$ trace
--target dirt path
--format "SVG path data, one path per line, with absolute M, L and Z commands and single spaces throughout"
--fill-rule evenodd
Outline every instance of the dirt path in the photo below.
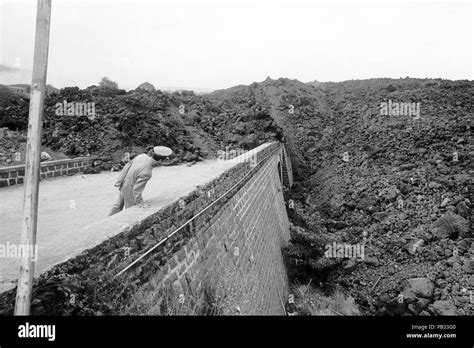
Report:
M 38 259 L 35 273 L 39 274 L 50 266 L 63 260 L 73 253 L 81 246 L 90 244 L 91 240 L 96 240 L 101 231 L 94 229 L 82 229 L 83 227 L 106 218 L 118 194 L 118 190 L 113 185 L 118 175 L 118 172 L 105 172 L 97 175 L 77 175 L 70 177 L 63 177 L 41 181 L 40 188 L 38 224 Z M 154 169 L 152 178 L 148 183 L 143 194 L 144 200 L 151 205 L 150 210 L 157 210 L 194 189 L 197 185 L 203 185 L 236 164 L 214 160 L 201 162 L 190 167 L 184 166 L 160 167 Z M 6 246 L 20 243 L 23 194 L 23 185 L 18 185 L 0 190 L 0 245 Z M 10 257 L 5 258 L 0 255 L 0 291 L 6 287 L 11 287 L 11 281 L 16 278 L 19 271 L 19 259 Z M 123 218 L 130 214 L 120 213 L 109 219 L 125 222 Z M 80 229 L 82 234 L 77 234 Z

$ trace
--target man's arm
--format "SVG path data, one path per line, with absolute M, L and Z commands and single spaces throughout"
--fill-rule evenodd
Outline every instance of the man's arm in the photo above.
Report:
M 140 173 L 133 187 L 133 193 L 135 201 L 135 204 L 143 204 L 143 202 L 142 193 L 148 181 L 151 177 L 151 174 L 147 173 Z
M 116 183 L 113 185 L 115 186 L 119 188 L 120 188 L 130 168 L 132 164 L 132 161 L 130 161 L 124 166 L 118 178 L 117 179 Z

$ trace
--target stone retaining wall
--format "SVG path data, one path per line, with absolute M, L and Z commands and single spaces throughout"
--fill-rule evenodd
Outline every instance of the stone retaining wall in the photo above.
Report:
M 67 159 L 43 162 L 40 165 L 40 178 L 42 179 L 75 174 L 83 171 L 88 167 L 93 166 L 93 161 L 97 158 L 92 156 L 93 157 L 80 157 L 72 159 Z M 0 188 L 24 183 L 25 165 L 19 165 L 17 166 L 4 167 L 0 168 Z

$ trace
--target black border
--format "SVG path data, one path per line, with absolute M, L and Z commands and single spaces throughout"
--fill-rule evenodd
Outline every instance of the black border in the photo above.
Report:
M 118 345 L 125 344 L 133 346 L 154 345 L 164 346 L 169 345 L 205 345 L 216 344 L 220 345 L 239 344 L 274 345 L 281 344 L 291 346 L 306 344 L 313 346 L 362 345 L 381 345 L 425 346 L 474 347 L 474 317 L 338 317 L 334 316 L 304 317 L 237 316 L 229 317 L 142 317 L 130 316 L 114 317 L 100 316 L 98 317 L 0 317 L 0 348 L 6 348 L 20 345 L 49 346 L 72 345 Z M 56 340 L 50 343 L 46 338 L 18 338 L 18 327 L 26 322 L 33 324 L 56 324 Z M 434 338 L 414 339 L 405 338 L 407 333 L 456 333 L 456 338 L 432 339 Z M 412 325 L 456 325 L 456 330 L 438 329 L 422 331 L 412 329 Z

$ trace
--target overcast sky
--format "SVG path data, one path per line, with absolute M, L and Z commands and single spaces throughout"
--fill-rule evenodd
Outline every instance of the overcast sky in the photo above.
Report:
M 252 0 L 224 1 L 107 1 L 103 0 L 85 1 L 53 0 L 47 83 L 57 87 L 72 86 L 86 87 L 98 83 L 101 77 L 108 76 L 123 88 L 130 89 L 145 81 L 161 87 L 171 86 L 216 89 L 265 80 L 266 76 L 295 78 L 301 81 L 337 81 L 378 77 L 425 77 L 455 79 L 473 79 L 473 7 L 471 1 L 419 2 L 392 2 L 380 0 L 369 2 Z M 30 83 L 35 31 L 36 1 L 0 0 L 0 65 L 22 68 L 24 80 L 17 83 Z M 12 73 L 3 71 L 0 75 L 0 83 L 11 83 Z

